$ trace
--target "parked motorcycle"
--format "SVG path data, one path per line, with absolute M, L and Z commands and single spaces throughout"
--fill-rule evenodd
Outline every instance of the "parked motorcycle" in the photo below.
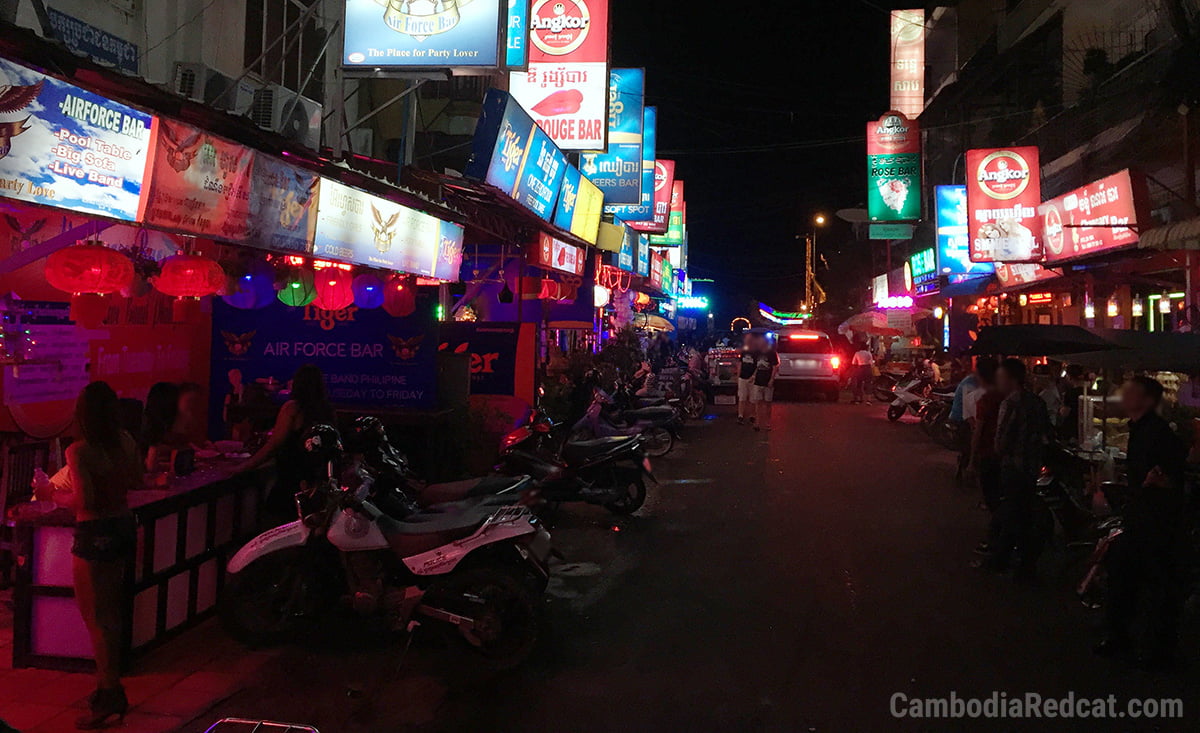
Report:
M 925 406 L 930 383 L 928 379 L 914 373 L 897 383 L 891 394 L 890 403 L 887 412 L 888 420 L 897 421 L 907 412 L 919 418 Z
M 579 501 L 602 506 L 617 514 L 627 515 L 636 512 L 644 503 L 646 496 L 646 478 L 654 479 L 650 462 L 643 449 L 644 438 L 638 436 L 601 438 L 594 440 L 562 443 L 555 435 L 555 424 L 543 413 L 535 409 L 527 423 L 508 434 L 502 441 L 498 470 L 507 474 L 529 474 L 537 484 L 539 499 L 549 502 L 568 502 Z
M 298 520 L 258 535 L 230 559 L 219 611 L 223 626 L 239 640 L 252 645 L 280 643 L 317 628 L 338 606 L 339 597 L 363 617 L 383 617 L 393 630 L 411 630 L 422 618 L 447 625 L 488 662 L 498 667 L 510 667 L 526 659 L 538 638 L 540 598 L 548 581 L 549 533 L 531 511 L 505 495 L 466 499 L 393 517 L 371 501 L 375 477 L 364 466 L 355 472 L 356 486 L 338 480 L 338 468 L 345 456 L 338 432 L 330 426 L 315 426 L 304 435 L 304 451 L 312 481 L 297 497 Z M 509 479 L 516 491 L 532 482 L 528 477 Z
M 571 428 L 568 442 L 577 443 L 597 438 L 643 436 L 642 444 L 646 453 L 653 457 L 660 457 L 672 451 L 680 421 L 674 409 L 668 406 L 641 408 L 623 411 L 615 408 L 613 398 L 597 387 L 593 393 L 593 400 L 583 415 Z

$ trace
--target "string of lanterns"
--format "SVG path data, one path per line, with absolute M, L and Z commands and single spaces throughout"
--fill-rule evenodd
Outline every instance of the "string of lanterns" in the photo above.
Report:
M 129 254 L 109 247 L 98 240 L 84 240 L 48 255 L 44 274 L 49 285 L 71 295 L 71 319 L 85 328 L 98 328 L 107 317 L 112 293 L 148 292 L 148 288 L 136 285 L 142 280 L 163 294 L 173 297 L 173 316 L 176 321 L 188 321 L 198 311 L 199 299 L 217 294 L 231 307 L 248 310 L 265 308 L 277 300 L 290 307 L 312 306 L 336 312 L 352 305 L 365 309 L 382 308 L 394 317 L 406 317 L 416 310 L 416 278 L 398 273 L 387 277 L 369 270 L 355 274 L 351 265 L 295 256 L 268 256 L 267 261 L 246 257 L 225 265 L 204 255 L 181 253 L 164 259 L 150 277 L 140 277 Z

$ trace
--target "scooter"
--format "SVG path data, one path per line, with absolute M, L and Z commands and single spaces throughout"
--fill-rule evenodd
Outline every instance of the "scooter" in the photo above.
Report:
M 897 421 L 907 412 L 915 416 L 920 417 L 927 400 L 927 394 L 930 384 L 928 379 L 914 373 L 897 383 L 891 393 L 890 404 L 887 411 L 887 418 L 892 421 Z
M 538 498 L 550 503 L 579 501 L 602 506 L 617 514 L 628 515 L 637 511 L 644 503 L 647 494 L 645 478 L 655 481 L 651 464 L 642 447 L 643 439 L 638 436 L 601 438 L 587 441 L 560 443 L 555 436 L 555 424 L 541 411 L 535 409 L 527 422 L 508 434 L 502 441 L 498 471 L 508 474 L 529 474 L 538 486 Z
M 425 619 L 449 626 L 488 663 L 501 668 L 516 666 L 528 656 L 538 639 L 540 599 L 548 581 L 548 558 L 551 552 L 550 535 L 530 509 L 502 496 L 470 499 L 420 510 L 405 516 L 390 516 L 370 500 L 374 478 L 368 470 L 359 471 L 357 487 L 344 486 L 334 469 L 345 457 L 338 432 L 330 426 L 315 426 L 304 435 L 304 448 L 314 481 L 297 494 L 298 520 L 260 534 L 230 558 L 218 612 L 224 627 L 236 638 L 250 645 L 278 644 L 314 630 L 336 610 L 340 597 L 362 617 L 383 617 L 393 631 L 411 631 Z M 531 484 L 529 477 L 510 479 L 516 489 Z
M 672 408 L 643 408 L 618 414 L 625 424 L 619 424 L 603 413 L 605 407 L 612 404 L 612 398 L 598 387 L 593 394 L 593 400 L 582 418 L 573 425 L 569 433 L 569 442 L 578 443 L 599 438 L 641 436 L 644 449 L 647 455 L 654 457 L 664 456 L 673 449 L 678 420 Z M 647 414 L 646 410 L 659 411 Z M 670 410 L 670 415 L 665 410 Z

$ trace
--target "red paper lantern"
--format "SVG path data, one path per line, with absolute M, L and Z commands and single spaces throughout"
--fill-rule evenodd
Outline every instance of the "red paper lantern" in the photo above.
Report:
M 383 305 L 384 310 L 393 317 L 406 317 L 412 314 L 416 308 L 416 289 L 411 279 L 401 276 L 395 276 L 387 283 Z
M 80 327 L 88 329 L 98 328 L 103 324 L 108 314 L 110 297 L 96 293 L 77 293 L 71 296 L 70 307 L 70 318 Z
M 107 294 L 117 292 L 130 287 L 134 278 L 134 270 L 132 261 L 121 253 L 99 244 L 79 244 L 58 250 L 47 257 L 45 268 L 45 276 L 50 285 L 65 292 L 76 294 L 88 293 L 95 294 Z
M 162 263 L 161 272 L 153 281 L 154 287 L 164 294 L 181 298 L 198 298 L 221 292 L 226 284 L 225 274 L 218 262 L 202 256 L 180 254 L 165 259 Z
M 315 273 L 315 287 L 317 295 L 313 302 L 316 307 L 324 310 L 333 311 L 341 310 L 354 303 L 353 277 L 350 272 L 337 268 L 323 268 Z

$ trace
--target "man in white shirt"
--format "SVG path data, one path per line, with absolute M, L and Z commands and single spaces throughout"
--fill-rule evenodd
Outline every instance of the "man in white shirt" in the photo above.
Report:
M 873 377 L 873 355 L 865 343 L 853 355 L 851 364 L 854 371 L 853 378 L 853 404 L 863 404 L 866 399 L 866 394 Z

